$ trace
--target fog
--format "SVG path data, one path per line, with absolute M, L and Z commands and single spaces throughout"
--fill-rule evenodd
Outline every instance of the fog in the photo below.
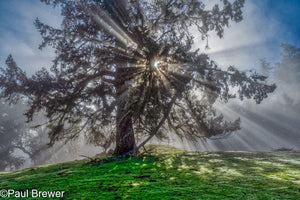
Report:
M 300 47 L 297 30 L 290 27 L 298 27 L 299 22 L 291 21 L 288 29 L 285 21 L 264 14 L 265 4 L 254 1 L 247 1 L 245 8 L 244 19 L 241 23 L 231 25 L 225 32 L 224 39 L 219 39 L 213 33 L 209 38 L 208 43 L 210 48 L 205 50 L 206 41 L 203 41 L 195 35 L 196 42 L 195 47 L 206 53 L 223 68 L 233 65 L 242 70 L 253 69 L 260 73 L 266 73 L 262 70 L 260 60 L 264 58 L 270 63 L 269 77 L 268 82 L 278 85 L 275 91 L 258 106 L 254 101 L 248 100 L 241 101 L 237 100 L 231 100 L 227 103 L 219 101 L 214 105 L 229 121 L 240 117 L 242 129 L 222 139 L 209 139 L 205 142 L 203 141 L 191 142 L 186 140 L 182 141 L 174 136 L 170 136 L 169 140 L 163 141 L 153 140 L 152 143 L 161 142 L 165 144 L 174 145 L 186 149 L 202 151 L 272 151 L 280 149 L 285 150 L 300 150 L 300 69 L 299 54 L 297 59 L 286 59 L 280 44 L 287 43 Z M 66 143 L 60 141 L 50 148 L 47 145 L 48 141 L 46 128 L 35 129 L 29 128 L 40 121 L 34 121 L 30 124 L 25 123 L 25 118 L 22 114 L 26 109 L 26 105 L 20 105 L 12 107 L 2 103 L 0 118 L 0 155 L 5 154 L 10 156 L 0 162 L 4 165 L 0 170 L 13 170 L 36 165 L 82 159 L 86 157 L 91 157 L 101 152 L 101 148 L 86 143 L 83 133 L 77 140 Z M 60 22 L 59 12 L 40 3 L 31 4 L 24 2 L 11 1 L 6 11 L 18 13 L 17 18 L 1 17 L 6 23 L 0 23 L 0 41 L 2 45 L 0 52 L 0 65 L 4 67 L 5 59 L 9 53 L 13 54 L 18 64 L 30 74 L 42 67 L 49 67 L 55 55 L 53 49 L 47 48 L 43 51 L 38 51 L 38 45 L 42 39 L 32 25 L 35 16 L 56 27 Z M 18 121 L 5 129 L 7 122 L 13 119 Z M 291 5 L 287 3 L 284 14 L 291 9 Z M 22 164 L 15 164 L 17 160 L 22 160 Z M 35 141 L 40 141 L 39 146 L 35 145 Z M 18 148 L 14 147 L 18 144 L 22 146 Z M 33 12 L 26 12 L 29 8 Z M 296 7 L 290 12 L 295 12 Z M 39 120 L 43 120 L 42 116 Z
M 269 78 L 268 82 L 272 83 L 276 83 L 277 87 L 274 93 L 273 93 L 260 104 L 256 104 L 251 100 L 231 100 L 227 103 L 219 101 L 214 105 L 218 111 L 224 115 L 227 120 L 233 120 L 239 117 L 241 118 L 241 130 L 235 132 L 227 137 L 219 139 L 208 139 L 205 141 L 190 142 L 192 141 L 181 140 L 170 134 L 170 138 L 165 141 L 152 140 L 151 143 L 162 143 L 179 147 L 191 150 L 204 151 L 272 151 L 280 149 L 283 150 L 300 150 L 300 97 L 299 93 L 300 83 L 300 71 L 299 52 L 297 62 L 292 62 L 293 60 L 287 59 L 282 55 L 280 63 L 270 63 Z M 21 135 L 25 138 L 24 134 L 36 136 L 27 138 L 28 141 L 23 142 L 24 147 L 29 151 L 36 152 L 37 156 L 31 157 L 20 148 L 15 148 L 11 153 L 13 157 L 24 159 L 24 163 L 18 167 L 7 167 L 6 170 L 12 170 L 36 165 L 82 159 L 88 157 L 92 157 L 103 151 L 100 147 L 93 146 L 87 143 L 83 134 L 80 135 L 78 139 L 71 141 L 66 144 L 60 141 L 50 148 L 47 147 L 47 129 L 33 130 L 31 126 L 41 121 L 42 117 L 38 117 L 39 121 L 34 121 L 30 124 L 25 124 L 25 118 L 21 115 L 25 110 L 25 105 L 15 108 L 9 107 L 11 110 L 2 113 L 2 120 L 11 116 L 15 119 L 19 119 L 19 123 L 24 123 L 20 129 Z M 38 147 L 42 150 L 33 151 L 30 147 L 26 147 L 26 144 L 31 145 L 30 140 L 37 140 L 41 141 Z M 15 141 L 15 138 L 5 138 L 7 142 Z M 261 66 L 256 67 L 258 72 L 263 73 Z M 42 140 L 38 139 L 41 135 Z M 283 49 L 280 50 L 284 54 Z
M 296 59 L 287 59 L 281 44 L 287 43 L 300 48 L 300 39 L 295 35 L 299 35 L 299 22 L 296 17 L 299 12 L 299 6 L 295 1 L 285 2 L 278 1 L 274 2 L 246 1 L 244 12 L 244 20 L 240 23 L 231 25 L 225 32 L 224 38 L 221 39 L 212 34 L 208 42 L 210 49 L 204 50 L 205 43 L 199 37 L 195 36 L 197 40 L 194 48 L 199 48 L 205 52 L 224 69 L 231 65 L 243 70 L 251 69 L 269 77 L 268 82 L 277 84 L 277 89 L 258 105 L 249 99 L 242 102 L 237 100 L 230 101 L 226 104 L 219 102 L 214 106 L 229 119 L 241 118 L 241 130 L 224 139 L 216 140 L 208 140 L 205 145 L 201 141 L 192 148 L 199 150 L 239 150 L 262 151 L 270 151 L 282 148 L 300 150 L 300 72 L 299 51 Z M 270 68 L 268 72 L 262 69 L 261 60 L 263 59 L 270 64 Z
M 297 54 L 292 56 L 287 55 L 282 47 L 281 52 L 280 61 L 276 63 L 269 63 L 269 71 L 265 72 L 260 65 L 255 68 L 257 72 L 262 74 L 267 73 L 269 77 L 268 82 L 277 84 L 276 91 L 268 96 L 261 104 L 256 104 L 252 99 L 243 101 L 235 100 L 230 100 L 227 104 L 219 100 L 215 105 L 218 111 L 224 115 L 226 119 L 233 120 L 240 117 L 241 121 L 241 129 L 226 137 L 219 139 L 209 139 L 205 142 L 201 141 L 189 143 L 187 141 L 179 142 L 174 141 L 178 147 L 183 147 L 189 149 L 203 151 L 263 151 L 286 150 L 300 150 L 300 94 L 299 90 L 300 86 L 300 52 L 297 48 Z

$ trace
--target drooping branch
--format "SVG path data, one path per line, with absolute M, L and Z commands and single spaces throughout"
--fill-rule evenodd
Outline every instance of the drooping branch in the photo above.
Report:
M 185 132 L 186 138 L 206 137 L 234 131 L 238 124 L 234 122 L 226 122 L 222 115 L 216 116 L 213 105 L 218 97 L 226 102 L 231 98 L 253 98 L 258 104 L 270 93 L 274 91 L 275 86 L 266 84 L 265 78 L 254 73 L 243 73 L 234 68 L 223 71 L 205 54 L 192 50 L 194 40 L 190 27 L 195 26 L 204 39 L 208 37 L 210 30 L 216 32 L 219 37 L 223 36 L 224 28 L 229 25 L 230 21 L 237 22 L 241 21 L 244 0 L 236 0 L 232 2 L 222 0 L 210 9 L 205 7 L 203 2 L 195 0 L 160 0 L 154 1 L 142 0 L 138 1 L 132 0 L 125 1 L 107 0 L 100 1 L 92 0 L 81 1 L 65 0 L 41 0 L 45 3 L 61 7 L 63 20 L 60 28 L 54 28 L 42 23 L 37 19 L 35 24 L 43 39 L 42 47 L 49 45 L 55 48 L 56 56 L 51 70 L 41 70 L 29 78 L 14 62 L 11 57 L 7 62 L 8 68 L 1 70 L 0 81 L 1 93 L 4 98 L 17 99 L 18 94 L 25 95 L 30 107 L 26 116 L 30 118 L 40 111 L 44 111 L 49 119 L 49 127 L 52 131 L 50 135 L 52 142 L 62 139 L 73 138 L 81 131 L 88 133 L 97 140 L 101 138 L 111 141 L 115 134 L 112 130 L 104 133 L 107 127 L 117 127 L 121 124 L 116 120 L 118 104 L 124 111 L 118 118 L 131 121 L 129 130 L 141 130 L 139 134 L 148 136 L 146 140 L 141 143 L 143 145 L 160 132 L 167 119 L 178 132 Z M 183 87 L 186 93 L 203 93 L 204 98 L 185 96 L 176 93 L 184 93 Z M 196 133 L 201 129 L 211 133 L 201 134 Z M 125 96 L 126 100 L 122 105 L 117 103 Z M 111 142 L 94 142 L 106 146 Z M 124 138 L 129 134 L 123 133 Z M 238 90 L 232 93 L 233 88 Z
M 159 130 L 163 125 L 167 119 L 174 104 L 179 96 L 183 94 L 182 93 L 184 89 L 178 89 L 174 95 L 171 100 L 167 105 L 166 110 L 164 112 L 163 116 L 160 121 L 157 125 L 152 131 L 151 129 L 151 133 L 148 138 L 147 138 L 136 147 L 134 151 L 136 152 L 148 142 L 156 135 Z

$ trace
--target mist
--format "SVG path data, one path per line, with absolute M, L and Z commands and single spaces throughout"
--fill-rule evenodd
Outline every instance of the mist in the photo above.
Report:
M 273 93 L 260 104 L 257 104 L 250 100 L 238 101 L 240 100 L 232 100 L 226 103 L 219 101 L 215 105 L 218 111 L 223 114 L 229 120 L 233 120 L 240 117 L 241 121 L 241 130 L 238 131 L 222 139 L 209 139 L 204 145 L 201 141 L 193 147 L 196 150 L 221 151 L 263 151 L 286 150 L 300 150 L 300 95 L 299 91 L 300 85 L 300 66 L 299 57 L 300 59 L 299 49 L 290 45 L 283 44 L 280 51 L 281 52 L 280 61 L 275 63 L 271 63 L 263 60 L 269 66 L 267 71 L 262 67 L 263 63 L 256 67 L 257 72 L 268 76 L 268 82 L 275 83 L 277 87 L 274 93 Z M 295 52 L 288 52 L 292 48 Z
M 224 38 L 220 39 L 212 34 L 207 42 L 210 49 L 205 49 L 206 42 L 198 38 L 195 47 L 206 53 L 224 69 L 232 65 L 242 70 L 251 69 L 264 74 L 260 60 L 265 59 L 269 64 L 270 68 L 267 74 L 269 83 L 275 83 L 277 87 L 274 93 L 257 105 L 254 101 L 248 100 L 241 101 L 237 100 L 231 100 L 227 103 L 218 101 L 215 105 L 219 113 L 221 113 L 229 120 L 241 119 L 241 129 L 223 138 L 192 142 L 173 137 L 165 141 L 153 140 L 152 143 L 161 143 L 178 146 L 182 148 L 200 151 L 272 151 L 280 149 L 291 150 L 300 150 L 300 73 L 299 50 L 295 59 L 288 59 L 281 44 L 287 43 L 300 48 L 299 31 L 299 24 L 293 15 L 288 15 L 289 9 L 293 13 L 298 13 L 299 7 L 293 7 L 293 3 L 281 4 L 277 5 L 274 12 L 278 12 L 278 7 L 287 6 L 279 17 L 272 13 L 264 12 L 270 0 L 265 3 L 259 3 L 255 0 L 246 2 L 244 20 L 238 24 L 234 24 L 225 31 Z M 87 157 L 92 157 L 104 150 L 99 147 L 88 144 L 83 134 L 68 143 L 58 142 L 52 147 L 48 146 L 47 128 L 32 129 L 32 127 L 44 120 L 42 113 L 30 124 L 25 123 L 26 119 L 23 115 L 27 106 L 22 104 L 12 107 L 2 102 L 0 117 L 0 135 L 1 139 L 0 154 L 9 154 L 6 160 L 2 160 L 3 166 L 0 170 L 14 170 L 44 164 L 83 159 Z M 1 18 L 6 20 L 6 24 L 0 23 L 0 39 L 2 46 L 0 53 L 0 65 L 4 66 L 5 60 L 9 53 L 13 54 L 16 60 L 24 70 L 31 74 L 42 67 L 50 68 L 51 62 L 55 55 L 53 49 L 49 48 L 42 51 L 38 51 L 38 45 L 41 41 L 39 34 L 33 26 L 34 17 L 39 17 L 45 22 L 54 26 L 59 25 L 61 20 L 58 10 L 48 7 L 41 3 L 36 3 L 30 8 L 34 12 L 27 13 L 31 4 L 25 2 L 11 1 L 8 7 L 2 8 L 4 12 L 14 12 L 19 14 L 16 18 L 10 19 L 2 13 Z M 4 125 L 13 119 L 17 121 L 8 128 L 4 132 Z M 293 19 L 289 21 L 292 25 L 286 25 L 288 19 Z M 15 11 L 16 3 L 21 5 Z M 19 149 L 15 144 L 20 144 Z M 284 15 L 287 19 L 282 20 Z

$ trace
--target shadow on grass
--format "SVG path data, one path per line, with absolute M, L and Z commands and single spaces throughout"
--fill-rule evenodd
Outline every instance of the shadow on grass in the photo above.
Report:
M 126 158 L 98 165 L 87 164 L 87 161 L 78 161 L 32 168 L 17 172 L 5 173 L 0 173 L 0 188 L 20 190 L 31 189 L 37 189 L 41 191 L 53 191 L 58 190 L 67 192 L 64 199 L 182 199 L 270 199 L 300 199 L 300 153 L 283 152 L 265 153 L 233 152 L 225 152 L 211 153 L 203 152 L 197 153 L 180 150 L 170 147 L 159 146 L 151 150 L 151 155 L 140 158 Z
M 147 191 L 148 198 L 177 199 L 300 199 L 300 166 L 299 153 L 295 154 L 291 153 L 257 153 L 235 152 L 201 153 L 184 152 L 173 154 L 166 154 L 156 158 L 159 160 L 155 162 L 157 172 L 151 174 L 151 178 L 135 182 L 136 186 L 133 191 L 137 193 L 143 190 Z M 298 160 L 294 159 L 298 156 Z

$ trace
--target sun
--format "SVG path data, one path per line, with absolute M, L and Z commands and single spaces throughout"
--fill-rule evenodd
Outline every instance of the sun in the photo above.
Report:
M 156 58 L 152 59 L 152 60 L 150 64 L 152 70 L 158 70 L 160 68 L 161 62 L 159 59 Z

